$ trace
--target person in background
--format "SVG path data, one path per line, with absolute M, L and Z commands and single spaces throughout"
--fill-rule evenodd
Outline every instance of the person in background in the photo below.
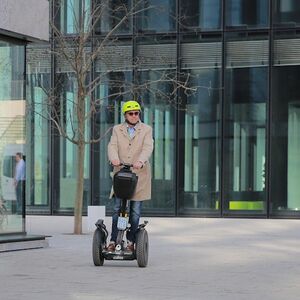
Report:
M 16 210 L 17 214 L 22 214 L 23 203 L 25 206 L 25 179 L 26 169 L 25 162 L 23 158 L 23 154 L 19 152 L 15 155 L 16 164 L 15 171 L 14 184 L 16 192 Z

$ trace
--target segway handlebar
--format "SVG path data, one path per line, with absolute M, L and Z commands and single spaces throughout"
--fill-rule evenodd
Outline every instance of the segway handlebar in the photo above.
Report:
M 121 163 L 120 162 L 120 166 L 122 166 L 127 169 L 131 169 L 129 168 L 133 167 L 133 164 Z M 140 168 L 143 168 L 143 164 L 142 167 Z
M 133 164 L 130 164 L 121 162 L 119 166 L 123 166 L 128 168 L 133 167 Z
M 122 162 L 120 162 L 119 166 L 122 167 L 127 168 L 125 169 L 129 169 L 133 167 L 133 164 L 126 163 Z M 143 168 L 143 167 L 144 166 L 140 167 Z

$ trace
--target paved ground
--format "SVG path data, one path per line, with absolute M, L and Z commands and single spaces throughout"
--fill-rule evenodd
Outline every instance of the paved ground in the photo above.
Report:
M 72 235 L 72 217 L 50 217 L 30 216 L 27 220 L 27 229 L 30 234 L 50 234 L 50 248 L 4 253 L 0 254 L 0 300 L 57 300 L 72 300 L 81 299 L 85 300 L 140 299 L 146 300 L 167 299 L 264 299 L 300 299 L 300 220 L 213 219 L 179 218 L 149 218 L 150 256 L 148 268 L 138 268 L 135 261 L 131 262 L 105 261 L 104 267 L 94 267 L 91 254 L 92 233 L 79 236 Z M 106 223 L 111 224 L 108 217 Z

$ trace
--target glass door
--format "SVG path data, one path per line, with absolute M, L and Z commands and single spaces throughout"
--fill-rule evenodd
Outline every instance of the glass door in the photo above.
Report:
M 25 199 L 26 177 L 26 158 L 27 153 L 25 137 L 25 115 L 26 101 L 24 95 L 24 75 L 25 45 L 16 45 L 12 43 L 0 40 L 0 173 L 0 234 L 25 232 Z
M 291 33 L 281 32 L 276 32 L 274 42 L 274 59 L 272 69 L 272 95 L 271 158 L 270 167 L 271 176 L 270 189 L 271 197 L 270 214 L 278 216 L 295 216 L 299 218 L 300 208 L 299 186 L 300 178 L 300 88 L 298 79 L 300 74 L 300 36 L 293 31 Z M 290 49 L 294 49 L 293 56 L 290 56 Z
M 226 47 L 225 94 L 225 120 L 224 153 L 224 168 L 223 172 L 224 180 L 224 197 L 223 214 L 228 215 L 239 215 L 244 214 L 249 215 L 266 214 L 266 208 L 266 107 L 268 96 L 268 56 L 268 40 L 262 38 L 250 40 L 235 39 L 235 35 L 229 35 Z
M 220 145 L 221 129 L 221 100 L 222 90 L 221 86 L 222 46 L 221 42 L 217 40 L 196 40 L 186 37 L 181 46 L 182 59 L 181 72 L 184 77 L 184 81 L 189 82 L 189 88 L 196 91 L 194 92 L 183 91 L 179 103 L 183 103 L 179 109 L 179 170 L 178 174 L 179 182 L 179 203 L 178 210 L 179 214 L 197 215 L 201 214 L 216 215 L 220 215 L 220 159 L 221 149 Z

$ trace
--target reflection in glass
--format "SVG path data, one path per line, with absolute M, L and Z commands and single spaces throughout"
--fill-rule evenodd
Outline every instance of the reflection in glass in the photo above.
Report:
M 58 210 L 68 210 L 74 208 L 74 201 L 76 193 L 77 167 L 77 146 L 70 141 L 63 137 L 60 137 L 60 163 L 59 167 L 60 175 L 60 190 L 59 205 L 55 208 Z M 70 138 L 74 137 L 76 140 L 76 133 L 78 129 L 78 125 L 76 109 L 77 109 L 75 102 L 77 95 L 77 87 L 75 77 L 73 73 L 63 73 L 57 75 L 57 82 L 60 82 L 62 90 L 60 101 L 60 118 L 61 116 L 60 124 L 63 124 L 65 132 Z M 89 175 L 90 147 L 88 143 L 85 147 L 84 168 L 84 180 L 83 203 L 84 210 L 86 208 L 90 191 L 90 173 Z M 85 139 L 89 140 L 90 125 L 89 118 L 86 122 L 85 131 Z M 89 102 L 87 99 L 85 102 L 86 107 L 86 111 L 89 111 Z
M 163 211 L 168 213 L 174 209 L 175 190 L 174 185 L 174 124 L 174 109 L 170 106 L 166 104 L 167 100 L 163 99 L 163 95 L 171 90 L 171 84 L 162 83 L 158 83 L 157 80 L 162 77 L 153 72 L 142 72 L 138 74 L 139 84 L 134 87 L 138 90 L 138 85 L 146 82 L 150 83 L 146 91 L 144 85 L 137 100 L 141 102 L 142 108 L 142 121 L 152 126 L 155 142 L 155 148 L 151 164 L 153 170 L 152 174 L 153 178 L 152 200 L 145 202 L 144 211 Z M 102 82 L 96 91 L 97 99 L 101 99 L 101 105 L 98 112 L 95 117 L 95 128 L 96 136 L 103 137 L 98 146 L 94 147 L 93 154 L 95 158 L 100 157 L 99 162 L 99 182 L 94 183 L 100 187 L 96 194 L 100 201 L 95 200 L 102 205 L 108 204 L 107 208 L 111 210 L 111 201 L 108 199 L 112 184 L 111 172 L 112 170 L 108 163 L 107 156 L 107 147 L 111 134 L 109 130 L 115 125 L 124 121 L 121 111 L 122 104 L 126 101 L 133 98 L 132 79 L 132 75 L 131 71 L 117 71 L 101 76 Z M 160 95 L 154 96 L 156 91 L 160 91 Z
M 100 139 L 100 142 L 93 145 L 92 150 L 92 155 L 94 163 L 93 180 L 93 204 L 107 205 L 107 211 L 112 210 L 112 203 L 109 199 L 112 183 L 111 173 L 113 168 L 108 164 L 107 145 L 110 139 L 112 129 L 114 125 L 123 122 L 123 118 L 121 112 L 122 103 L 129 99 L 133 99 L 132 66 L 132 44 L 120 43 L 108 46 L 103 49 L 101 57 L 100 55 L 95 64 L 94 80 L 98 80 L 99 84 L 95 87 L 95 99 L 96 111 L 93 117 L 93 139 Z
M 95 30 L 98 33 L 107 33 L 113 30 L 113 34 L 132 33 L 132 19 L 133 15 L 132 8 L 132 0 L 97 0 L 96 3 L 95 10 L 97 10 L 97 15 L 99 15 L 99 20 L 97 23 Z
M 300 210 L 299 186 L 300 178 L 300 88 L 298 79 L 300 75 L 300 53 L 299 49 L 300 41 L 295 35 L 292 39 L 276 39 L 274 42 L 274 66 L 272 72 L 273 77 L 272 90 L 272 130 L 271 134 L 272 138 L 271 143 L 271 194 L 272 204 L 271 208 L 273 213 L 278 213 L 286 211 L 296 211 Z M 290 53 L 291 49 L 295 49 L 291 60 Z
M 139 4 L 139 8 L 140 12 L 137 16 L 137 29 L 143 31 L 165 32 L 172 31 L 176 29 L 176 0 L 149 0 L 147 1 L 141 1 L 141 4 Z
M 187 79 L 189 87 L 192 91 L 182 91 L 182 97 L 185 104 L 182 113 L 180 110 L 180 124 L 182 124 L 184 129 L 179 131 L 179 138 L 181 142 L 180 155 L 181 162 L 180 166 L 183 170 L 179 171 L 181 179 L 179 206 L 181 213 L 213 212 L 218 210 L 220 201 L 219 195 L 220 187 L 220 122 L 221 84 L 222 46 L 220 42 L 213 42 L 192 43 L 183 43 L 181 46 L 181 63 L 183 75 Z
M 27 163 L 27 171 L 28 175 L 27 179 L 27 183 L 30 188 L 30 193 L 27 198 L 27 210 L 38 207 L 50 211 L 48 196 L 49 170 L 49 142 L 50 140 L 48 128 L 48 117 L 47 104 L 48 96 L 47 94 L 50 90 L 50 72 L 51 64 L 50 55 L 47 46 L 45 47 L 27 47 L 27 95 L 29 111 L 29 117 L 30 123 L 28 123 L 27 142 L 31 150 L 28 154 L 26 159 Z M 40 62 L 43 62 L 42 66 Z
M 265 184 L 266 142 L 266 108 L 268 81 L 268 67 L 244 67 L 242 68 L 227 68 L 226 73 L 226 84 L 225 88 L 226 94 L 226 120 L 225 153 L 224 157 L 225 167 L 224 179 L 225 199 L 225 210 L 254 210 L 263 211 L 265 208 Z
M 266 106 L 268 98 L 268 55 L 269 41 L 262 37 L 258 39 L 248 40 L 237 40 L 235 34 L 230 34 L 226 45 L 227 51 L 225 81 L 225 115 L 224 166 L 224 210 L 229 211 L 242 210 L 257 213 L 265 211 L 266 189 Z
M 0 41 L 0 134 L 0 228 L 0 233 L 21 232 L 25 231 L 23 215 L 25 217 L 25 181 L 26 177 L 25 164 L 26 149 L 25 140 L 25 112 L 24 85 L 24 75 L 25 47 L 7 42 Z M 16 153 L 19 153 L 17 158 Z M 23 162 L 19 163 L 20 159 Z
M 235 26 L 244 27 L 268 27 L 269 17 L 269 0 L 227 0 L 226 5 L 226 10 L 225 21 L 227 27 L 237 27 Z
M 300 24 L 300 1 L 298 0 L 274 0 L 274 17 L 273 22 L 275 26 L 282 26 L 293 27 Z
M 96 90 L 96 98 L 98 103 L 97 112 L 94 117 L 95 122 L 94 127 L 94 138 L 101 138 L 100 142 L 93 147 L 93 153 L 96 169 L 96 176 L 97 180 L 94 184 L 94 190 L 95 196 L 93 200 L 95 204 L 107 205 L 107 210 L 112 209 L 112 201 L 110 201 L 109 197 L 112 185 L 112 168 L 109 164 L 108 159 L 107 146 L 110 139 L 112 127 L 124 121 L 121 111 L 122 103 L 132 98 L 132 71 L 124 71 L 105 73 L 101 73 L 100 68 L 96 74 L 97 77 L 101 77 L 101 83 Z
M 289 103 L 288 110 L 288 153 L 287 157 L 288 163 L 288 176 L 287 180 L 288 184 L 287 208 L 295 210 L 299 210 L 300 206 L 299 191 L 298 187 L 300 176 L 300 161 L 299 157 L 300 149 L 300 102 L 299 100 Z
M 152 70 L 150 71 L 140 71 L 138 75 L 139 80 L 139 84 L 146 84 L 147 88 L 142 88 L 140 94 L 140 99 L 143 109 L 142 117 L 144 122 L 153 128 L 154 150 L 152 157 L 152 200 L 145 202 L 144 211 L 164 212 L 166 214 L 173 214 L 175 206 L 175 150 L 175 107 L 172 105 L 173 101 L 172 94 L 174 88 L 171 79 L 175 74 L 170 70 Z
M 80 24 L 85 23 L 85 29 L 90 22 L 89 18 L 90 14 L 90 0 L 63 0 L 59 2 L 59 27 L 61 32 L 67 34 L 74 34 L 80 32 Z
M 170 214 L 174 215 L 176 190 L 175 187 L 175 166 L 175 122 L 176 102 L 175 98 L 176 92 L 176 86 L 174 82 L 176 73 L 175 69 L 176 63 L 176 46 L 175 42 L 172 38 L 167 39 L 151 36 L 146 38 L 140 39 L 137 46 L 136 57 L 138 63 L 137 82 L 138 84 L 136 88 L 138 100 L 141 102 L 143 109 L 142 118 L 144 122 L 153 128 L 154 145 L 154 149 L 151 162 L 152 168 L 152 200 L 146 202 L 144 208 L 145 212 Z
M 211 29 L 216 29 L 221 28 L 221 0 L 198 0 L 194 1 L 183 1 L 181 5 L 182 10 L 181 11 L 180 23 L 184 29 L 190 28 L 190 27 L 194 28 Z
M 213 210 L 218 209 L 220 184 L 219 176 L 220 164 L 219 142 L 220 132 L 220 91 L 218 88 L 221 84 L 220 78 L 221 74 L 220 69 L 202 69 L 198 70 L 184 70 L 190 75 L 190 86 L 201 86 L 197 92 L 187 97 L 187 101 L 184 122 L 185 131 L 184 132 L 184 182 L 183 199 L 180 199 L 181 205 L 181 209 L 190 209 Z M 210 85 L 216 89 L 209 91 Z

